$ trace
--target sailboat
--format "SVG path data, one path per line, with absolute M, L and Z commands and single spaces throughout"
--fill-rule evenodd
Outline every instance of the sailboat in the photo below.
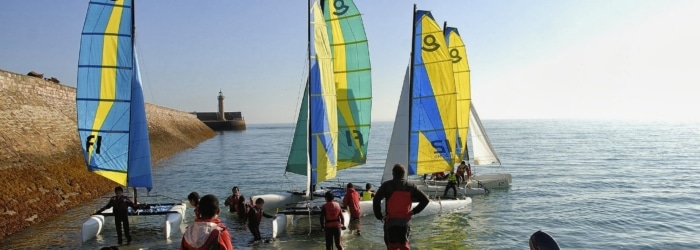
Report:
M 457 162 L 463 161 L 470 162 L 469 150 L 472 150 L 473 165 L 487 165 L 500 164 L 500 160 L 496 154 L 482 123 L 471 100 L 470 79 L 470 72 L 465 45 L 457 28 L 449 27 L 445 23 L 445 37 L 450 50 L 450 54 L 453 64 L 455 82 L 458 92 L 457 105 L 458 113 Z M 510 186 L 512 179 L 510 174 L 502 174 L 481 174 L 472 176 L 467 184 L 459 188 L 459 192 L 465 195 L 488 193 L 488 190 L 496 188 L 506 188 Z M 440 181 L 412 180 L 417 184 L 426 184 L 420 186 L 423 191 L 433 194 L 443 194 L 444 188 L 446 181 Z M 468 147 L 468 137 L 471 136 L 471 147 Z
M 490 165 L 501 164 L 500 160 L 496 154 L 494 149 L 475 108 L 472 102 L 470 106 L 470 116 L 469 116 L 471 127 L 470 131 L 473 153 L 473 161 L 474 165 Z M 471 177 L 471 181 L 476 183 L 476 186 L 489 189 L 502 188 L 509 188 L 512 184 L 512 176 L 508 173 L 495 173 L 491 174 L 476 174 Z
M 284 204 L 284 209 L 276 214 L 272 224 L 272 238 L 285 232 L 289 222 L 293 221 L 295 217 L 307 217 L 321 214 L 321 207 L 326 201 L 320 198 L 313 200 L 313 192 L 317 183 L 333 178 L 336 174 L 338 163 L 338 112 L 336 98 L 336 88 L 331 47 L 326 24 L 319 1 L 314 1 L 312 5 L 309 1 L 309 49 L 309 76 L 296 127 L 295 134 L 287 164 L 286 171 L 307 176 L 306 188 L 303 201 L 290 204 Z M 347 211 L 343 211 L 346 227 L 349 222 L 349 215 Z
M 91 172 L 113 181 L 119 185 L 134 188 L 134 201 L 138 208 L 130 211 L 132 216 L 157 215 L 166 216 L 162 226 L 165 235 L 168 239 L 173 228 L 179 228 L 185 209 L 185 203 L 158 203 L 154 204 L 138 203 L 135 188 L 144 188 L 150 191 L 153 187 L 151 169 L 151 158 L 145 107 L 137 59 L 134 47 L 134 0 L 92 0 L 89 5 L 81 37 L 76 98 L 77 120 L 78 132 L 87 168 Z M 98 210 L 82 226 L 81 238 L 84 242 L 99 234 L 107 216 L 113 216 L 112 208 L 105 210 Z
M 467 143 L 468 139 L 469 123 L 471 101 L 470 78 L 470 71 L 467 56 L 466 47 L 457 29 L 453 27 L 448 27 L 445 21 L 444 28 L 444 34 L 446 43 L 449 51 L 449 55 L 453 71 L 454 81 L 457 93 L 456 101 L 457 117 L 456 121 L 457 123 L 456 149 L 455 162 L 468 161 L 469 157 Z M 439 181 L 433 180 L 418 180 L 414 179 L 412 182 L 419 185 L 419 188 L 431 196 L 439 196 L 443 195 L 447 182 L 446 180 Z M 463 195 L 476 195 L 488 193 L 488 189 L 471 185 L 459 186 L 457 192 Z
M 382 179 L 383 182 L 391 179 L 393 164 L 400 163 L 407 167 L 407 173 L 408 177 L 453 170 L 456 158 L 457 120 L 457 93 L 453 75 L 453 69 L 445 39 L 441 29 L 429 11 L 417 10 L 414 4 L 412 47 L 410 64 L 406 72 L 395 120 Z M 424 211 L 420 215 L 434 214 L 443 211 L 461 208 L 471 205 L 471 198 L 466 197 L 462 199 L 431 201 Z
M 367 159 L 367 149 L 371 124 L 372 87 L 371 82 L 371 69 L 368 44 L 360 12 L 352 0 L 338 1 L 334 2 L 321 0 L 320 4 L 326 24 L 329 43 L 333 60 L 333 73 L 336 92 L 338 139 L 337 171 L 340 171 L 365 164 Z M 298 120 L 286 171 L 304 175 L 306 161 L 305 152 L 306 133 L 304 128 L 300 126 L 305 122 Z M 259 196 L 275 200 L 275 205 L 265 206 L 276 208 L 300 199 L 292 197 L 292 193 L 287 194 Z M 338 197 L 342 197 L 345 191 L 345 187 L 328 187 L 314 190 L 314 196 L 323 197 L 323 193 L 330 190 Z M 299 117 L 306 117 L 307 102 L 304 98 Z

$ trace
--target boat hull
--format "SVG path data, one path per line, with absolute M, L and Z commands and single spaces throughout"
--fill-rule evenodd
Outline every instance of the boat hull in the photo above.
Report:
M 492 174 L 476 175 L 472 176 L 471 180 L 472 186 L 475 182 L 477 187 L 482 187 L 488 189 L 498 189 L 509 188 L 512 184 L 512 176 L 508 172 L 503 174 Z
M 269 194 L 257 195 L 251 196 L 254 203 L 256 199 L 261 198 L 264 200 L 264 211 L 275 211 L 275 214 L 279 209 L 284 209 L 287 205 L 297 203 L 306 200 L 303 194 L 297 193 L 285 192 L 286 193 L 273 194 Z
M 287 227 L 294 226 L 292 223 L 300 218 L 311 216 L 316 217 L 311 219 L 312 223 L 311 225 L 317 225 L 313 222 L 318 221 L 318 211 L 297 209 L 295 210 L 285 209 L 285 211 L 275 214 L 275 215 L 272 221 L 272 238 L 276 238 L 287 232 Z M 470 207 L 472 203 L 472 198 L 466 197 L 464 199 L 446 200 L 431 200 L 423 211 L 413 217 L 433 215 L 441 213 L 454 211 Z M 373 206 L 373 201 L 361 201 L 360 206 L 363 216 L 374 215 Z M 342 212 L 345 220 L 345 225 L 347 228 L 350 220 L 349 214 L 346 210 Z M 412 202 L 412 208 L 417 206 L 419 202 Z M 384 209 L 384 202 L 382 202 L 381 208 Z M 348 230 L 342 230 L 345 232 Z
M 168 211 L 172 212 L 166 215 L 165 220 L 163 226 L 163 232 L 166 239 L 169 239 L 173 231 L 180 228 L 180 226 L 183 220 L 186 207 L 186 203 L 182 203 L 174 206 Z
M 145 216 L 164 215 L 165 219 L 161 226 L 166 239 L 169 239 L 173 231 L 180 228 L 183 220 L 186 208 L 186 203 L 178 203 L 174 204 L 160 204 L 156 205 L 138 204 L 149 208 L 142 209 L 140 208 L 131 212 L 130 216 Z M 113 209 L 109 208 L 93 215 L 84 222 L 81 229 L 81 238 L 83 242 L 96 237 L 104 226 L 105 216 L 113 216 Z M 172 206 L 168 208 L 167 206 Z
M 444 192 L 447 186 L 439 185 L 429 185 L 423 184 L 421 185 L 416 185 L 419 189 L 431 197 L 443 197 Z M 481 195 L 488 194 L 489 190 L 484 188 L 468 187 L 458 187 L 456 190 L 458 196 L 466 196 Z M 447 197 L 453 198 L 453 190 L 448 190 Z
M 320 209 L 318 205 L 314 206 L 309 205 L 304 203 L 299 203 L 296 207 L 288 208 L 281 212 L 275 214 L 272 221 L 272 227 L 271 237 L 276 238 L 281 235 L 286 233 L 287 227 L 294 226 L 293 222 L 303 218 L 307 218 L 311 216 L 309 227 L 314 227 L 312 226 L 319 225 L 315 222 L 319 221 Z M 342 215 L 344 219 L 344 226 L 347 228 L 349 224 L 350 218 L 349 212 L 347 210 L 343 210 Z M 346 230 L 341 231 L 345 232 Z
M 82 242 L 85 242 L 95 237 L 100 233 L 102 228 L 104 224 L 104 216 L 102 215 L 92 215 L 90 218 L 83 223 L 81 231 L 81 236 Z

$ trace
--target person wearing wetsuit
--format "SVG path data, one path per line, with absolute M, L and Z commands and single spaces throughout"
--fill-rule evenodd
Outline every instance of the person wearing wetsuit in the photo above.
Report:
M 127 240 L 128 245 L 132 240 L 130 233 L 128 215 L 128 207 L 132 207 L 132 209 L 136 209 L 135 205 L 127 196 L 123 195 L 123 188 L 119 186 L 114 189 L 115 196 L 111 197 L 107 205 L 106 205 L 99 211 L 102 211 L 109 208 L 113 208 L 113 214 L 115 219 L 115 223 L 118 239 L 118 244 L 121 245 L 123 241 L 122 234 L 122 225 L 124 229 L 124 235 Z
M 457 177 L 453 170 L 447 176 L 447 180 L 448 182 L 445 188 L 445 190 L 443 196 L 444 197 L 446 197 L 449 189 L 453 189 L 454 197 L 456 200 L 457 196 L 457 192 L 456 188 L 457 182 Z
M 256 198 L 255 205 L 248 209 L 248 214 L 246 215 L 247 219 L 247 224 L 244 224 L 244 228 L 247 225 L 254 237 L 254 241 L 258 241 L 262 239 L 259 228 L 262 217 L 273 218 L 273 216 L 263 212 L 263 208 L 264 204 L 264 199 L 260 198 Z
M 392 170 L 393 179 L 383 183 L 376 192 L 373 201 L 373 209 L 376 219 L 384 221 L 384 240 L 388 249 L 410 249 L 409 243 L 410 233 L 410 221 L 412 216 L 419 213 L 428 205 L 429 201 L 428 196 L 413 184 L 406 181 L 406 168 L 400 164 L 395 164 Z M 385 206 L 386 214 L 382 214 L 381 203 L 383 199 L 386 199 Z M 412 201 L 416 201 L 419 203 L 415 208 L 411 209 Z

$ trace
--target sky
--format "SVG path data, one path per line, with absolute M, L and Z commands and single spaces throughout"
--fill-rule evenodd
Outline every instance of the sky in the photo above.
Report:
M 430 10 L 437 21 L 458 28 L 466 44 L 472 79 L 472 99 L 481 119 L 613 119 L 636 120 L 700 120 L 696 110 L 700 105 L 700 69 L 700 1 L 650 0 L 593 0 L 579 1 L 533 0 L 472 1 L 466 0 L 418 1 L 388 0 L 354 0 L 362 13 L 368 39 L 372 68 L 373 96 L 372 121 L 390 121 L 394 119 L 406 67 L 409 61 L 413 3 L 421 10 Z M 225 111 L 241 111 L 248 124 L 275 123 L 294 123 L 305 80 L 307 33 L 307 5 L 305 1 L 273 0 L 242 1 L 234 0 L 184 1 L 148 0 L 136 2 L 136 43 L 140 61 L 146 102 L 188 112 L 209 112 L 217 110 L 217 97 L 219 90 L 225 94 Z M 34 71 L 58 78 L 64 85 L 75 86 L 80 37 L 88 1 L 11 0 L 0 3 L 0 69 L 23 74 Z

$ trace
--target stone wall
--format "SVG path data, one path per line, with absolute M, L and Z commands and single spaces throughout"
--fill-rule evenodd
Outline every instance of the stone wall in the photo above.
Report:
M 0 70 L 0 190 L 0 240 L 8 235 L 19 231 L 26 227 L 48 219 L 84 201 L 98 197 L 113 190 L 114 183 L 86 170 L 77 134 L 75 100 L 75 89 L 43 79 Z M 161 160 L 185 149 L 190 148 L 207 139 L 212 137 L 216 134 L 192 114 L 155 105 L 147 104 L 146 108 L 153 161 Z

